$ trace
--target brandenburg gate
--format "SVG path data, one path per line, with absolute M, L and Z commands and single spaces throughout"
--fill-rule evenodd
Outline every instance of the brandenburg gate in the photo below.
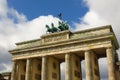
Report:
M 120 80 L 120 73 L 118 69 L 119 69 L 116 63 L 118 60 L 118 55 L 116 51 L 119 47 L 117 40 L 113 31 L 111 25 L 105 25 L 107 26 L 103 26 L 95 28 L 85 30 L 74 32 L 72 32 L 68 30 L 58 32 L 44 35 L 42 35 L 40 39 L 37 39 L 23 42 L 17 43 L 16 42 L 17 47 L 14 49 L 9 51 L 12 55 L 12 71 L 11 80 L 61 80 L 60 77 L 60 63 L 65 62 L 65 80 L 82 80 L 81 63 L 79 63 L 83 60 L 85 60 L 85 62 L 86 80 L 100 80 L 100 77 L 98 59 L 101 58 L 105 57 L 107 58 L 108 72 L 108 80 Z

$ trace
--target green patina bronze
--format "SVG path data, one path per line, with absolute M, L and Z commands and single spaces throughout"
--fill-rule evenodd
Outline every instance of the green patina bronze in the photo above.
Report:
M 52 28 L 51 28 L 53 32 L 51 33 L 58 32 L 58 29 L 53 25 L 55 24 L 51 23 Z
M 59 23 L 58 29 L 59 27 L 60 31 L 69 30 L 69 25 L 68 27 L 67 21 L 65 22 L 62 21 L 61 23 L 59 20 L 58 25 Z
M 55 27 L 53 23 L 51 23 L 51 27 L 50 27 L 47 25 L 46 24 L 47 32 L 52 33 L 66 30 L 69 30 L 69 25 L 68 27 L 67 21 L 63 21 L 62 18 L 62 14 L 60 14 L 62 13 L 58 14 L 58 19 L 59 17 L 60 21 L 58 21 L 58 28 Z
M 47 32 L 52 32 L 52 29 L 47 25 L 46 24 Z
M 47 25 L 46 24 L 47 32 L 51 33 L 58 32 L 58 30 L 55 26 L 54 28 L 54 24 L 52 22 L 51 24 L 51 28 Z

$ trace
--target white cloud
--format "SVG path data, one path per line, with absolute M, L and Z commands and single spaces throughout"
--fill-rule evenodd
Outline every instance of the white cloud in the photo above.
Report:
M 90 28 L 95 27 L 102 26 L 100 25 L 105 25 L 110 24 L 105 20 L 101 18 L 103 17 L 101 17 L 93 11 L 88 11 L 90 12 L 87 12 L 85 16 L 82 18 L 80 18 L 80 21 L 82 22 L 78 23 L 74 23 L 75 27 L 76 25 L 76 30 L 81 30 Z
M 119 6 L 120 1 L 118 0 L 84 0 L 84 1 L 86 5 L 89 9 L 89 10 L 81 19 L 80 17 L 80 22 L 78 23 L 74 23 L 75 27 L 76 25 L 76 30 L 86 29 L 89 28 L 101 26 L 108 24 L 111 24 L 114 31 L 116 35 L 119 42 L 120 44 L 120 33 L 119 29 L 120 23 L 120 17 L 119 19 L 120 15 L 120 4 Z
M 3 17 L 5 17 L 7 12 L 7 4 L 6 0 L 0 0 L 0 18 Z
M 101 21 L 101 18 L 104 18 L 105 20 L 106 21 L 113 25 L 113 28 L 116 32 L 117 35 L 119 33 L 120 34 L 119 30 L 118 29 L 120 25 L 119 20 L 120 22 L 120 17 L 119 19 L 120 15 L 120 4 L 119 6 L 120 1 L 118 0 L 95 0 L 97 1 L 91 0 L 86 0 L 88 5 L 90 9 L 90 11 L 95 11 L 96 13 L 97 14 L 101 17 L 99 18 Z
M 11 56 L 7 51 L 15 46 L 15 42 L 17 42 L 32 39 L 40 38 L 41 35 L 46 33 L 44 32 L 46 31 L 44 26 L 47 24 L 51 25 L 51 22 L 54 22 L 55 25 L 57 25 L 58 18 L 56 18 L 51 15 L 45 16 L 41 16 L 30 21 L 28 21 L 25 15 L 21 13 L 18 13 L 15 9 L 11 8 L 9 8 L 7 4 L 7 0 L 0 0 L 0 56 L 0 72 L 3 71 L 8 71 L 12 68 L 7 66 L 11 66 L 11 60 L 10 58 Z M 120 1 L 118 0 L 84 0 L 89 8 L 89 10 L 82 19 L 81 17 L 80 19 L 81 23 L 74 23 L 74 26 L 75 24 L 77 30 L 84 29 L 88 28 L 95 27 L 107 24 L 111 24 L 112 25 L 114 30 L 116 33 L 117 37 L 119 40 L 120 43 L 120 33 L 118 27 L 119 29 L 120 23 L 119 24 L 120 18 L 119 19 L 120 14 L 120 4 L 119 6 Z M 63 74 L 64 72 L 64 67 L 63 66 L 61 67 Z M 105 67 L 103 70 L 106 69 Z M 100 63 L 102 61 L 101 59 Z M 64 65 L 63 63 L 62 65 Z M 105 65 L 104 63 L 103 65 Z M 63 75 L 64 77 L 64 74 Z
M 118 0 L 84 0 L 85 4 L 88 6 L 89 10 L 85 15 L 84 17 L 80 18 L 81 22 L 79 23 L 75 23 L 75 24 L 77 27 L 77 29 L 81 29 L 82 27 L 82 29 L 87 28 L 99 26 L 107 24 L 111 24 L 117 36 L 120 34 L 120 33 L 119 29 L 118 29 L 120 25 L 119 20 L 120 22 L 120 4 L 119 6 L 120 1 Z
M 0 68 L 1 72 L 9 71 L 10 73 L 11 69 L 10 64 L 3 63 L 2 62 L 0 67 L 1 69 Z
M 84 0 L 85 4 L 89 9 L 89 10 L 81 19 L 80 17 L 80 22 L 78 23 L 74 23 L 75 27 L 76 25 L 76 30 L 79 30 L 91 28 L 105 25 L 111 24 L 114 31 L 117 37 L 119 43 L 120 45 L 120 33 L 119 29 L 120 25 L 120 4 L 119 6 L 120 0 Z M 102 80 L 106 80 L 108 78 L 107 69 L 107 61 L 104 59 L 100 59 L 99 61 L 100 65 L 100 69 L 101 75 Z M 118 54 L 119 52 L 120 53 L 120 48 L 118 51 Z M 120 58 L 120 54 L 119 55 Z
M 28 21 L 25 15 L 21 13 L 18 13 L 15 9 L 11 8 L 10 9 L 7 5 L 7 0 L 0 0 L 0 56 L 1 54 L 0 59 L 0 72 L 5 71 L 7 71 L 11 69 L 11 64 L 10 66 L 11 62 L 10 63 L 11 59 L 11 55 L 7 52 L 10 48 L 11 49 L 15 47 L 15 42 L 17 42 L 33 39 L 40 38 L 40 36 L 46 33 L 46 29 L 45 26 L 46 24 L 51 25 L 52 22 L 56 25 L 54 26 L 58 25 L 58 21 L 59 19 L 55 17 L 54 17 L 51 15 L 43 16 L 39 16 L 39 17 L 34 19 L 30 21 Z M 9 66 L 9 67 L 6 66 L 10 65 Z

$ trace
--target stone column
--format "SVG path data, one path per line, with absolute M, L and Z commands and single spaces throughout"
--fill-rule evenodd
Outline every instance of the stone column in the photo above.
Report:
M 98 59 L 97 55 L 93 52 L 91 53 L 92 57 L 91 55 L 92 61 L 92 70 L 93 76 L 93 80 L 100 80 L 99 70 Z
M 12 69 L 11 80 L 16 80 L 16 61 L 12 61 Z
M 44 56 L 42 58 L 42 72 L 41 76 L 42 74 L 41 78 L 43 79 L 40 80 L 48 80 L 47 77 L 47 67 L 50 67 L 48 66 L 47 65 L 47 58 L 48 57 Z
M 108 74 L 109 80 L 116 80 L 115 77 L 115 53 L 114 55 L 112 47 L 110 47 L 106 49 L 107 60 L 108 66 Z
M 25 80 L 32 80 L 31 77 L 31 75 L 32 77 L 31 72 L 32 60 L 29 58 L 28 57 L 26 64 L 26 71 Z
M 71 73 L 72 75 L 71 70 L 71 55 L 69 53 L 65 55 L 65 59 L 66 67 L 65 76 L 65 80 L 71 80 Z
M 81 65 L 81 61 L 79 56 L 74 54 L 72 54 L 71 57 L 71 62 L 70 60 L 71 67 L 71 71 L 70 69 L 71 73 L 71 77 L 72 79 L 70 80 L 82 80 L 82 76 Z
M 91 55 L 90 51 L 85 51 L 85 60 L 86 72 L 86 80 L 93 80 L 92 69 L 92 64 Z
M 115 68 L 116 76 L 116 80 L 120 80 L 120 76 L 119 65 L 118 67 L 117 62 L 119 62 L 119 57 L 117 52 L 115 51 L 114 50 L 115 54 Z

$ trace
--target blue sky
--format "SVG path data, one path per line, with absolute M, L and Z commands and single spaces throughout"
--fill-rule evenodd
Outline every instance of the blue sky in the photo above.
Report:
M 120 0 L 58 0 L 33 0 L 0 0 L 0 72 L 12 71 L 11 70 L 11 54 L 9 54 L 8 50 L 10 50 L 16 48 L 15 42 L 19 42 L 33 39 L 37 39 L 40 38 L 41 35 L 46 34 L 46 30 L 45 26 L 46 24 L 50 25 L 52 22 L 56 25 L 54 26 L 58 26 L 58 23 L 59 19 L 57 18 L 57 14 L 61 12 L 62 14 L 63 20 L 67 20 L 71 31 L 75 31 L 92 28 L 96 27 L 111 24 L 116 36 L 119 43 L 120 45 L 120 29 L 119 31 L 120 25 L 120 4 L 119 6 Z M 107 64 L 106 59 L 99 59 L 100 67 L 100 72 L 102 80 L 108 80 L 107 68 Z M 119 53 L 119 58 L 120 56 L 120 48 L 117 52 Z M 84 62 L 82 65 L 84 71 Z M 63 66 L 62 66 L 63 68 L 65 67 Z
M 8 0 L 8 4 L 9 6 L 14 8 L 15 9 L 20 13 L 22 13 L 26 15 L 28 20 L 31 20 L 42 15 L 50 15 L 57 16 L 58 13 L 62 13 L 63 19 L 63 20 L 67 20 L 68 22 L 68 23 L 72 24 L 72 22 L 79 22 L 79 18 L 84 16 L 85 14 L 88 10 L 88 9 L 84 2 L 82 1 L 84 0 L 58 0 L 60 1 L 56 0 L 33 0 L 35 1 L 31 0 L 27 1 L 28 0 Z

